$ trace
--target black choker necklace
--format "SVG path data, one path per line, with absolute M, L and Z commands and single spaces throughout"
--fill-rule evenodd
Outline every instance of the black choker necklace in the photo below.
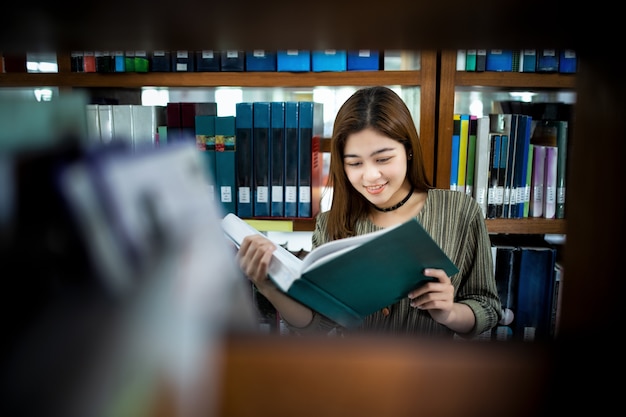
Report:
M 384 212 L 388 212 L 393 211 L 403 206 L 409 199 L 412 195 L 414 191 L 412 187 L 411 189 L 406 197 L 401 201 L 395 205 L 391 207 L 387 208 L 381 208 L 374 205 L 374 208 L 379 211 Z

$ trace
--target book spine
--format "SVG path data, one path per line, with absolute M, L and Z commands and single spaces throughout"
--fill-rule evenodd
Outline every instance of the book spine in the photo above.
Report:
M 518 293 L 515 335 L 517 339 L 525 341 L 545 341 L 550 339 L 551 334 L 552 311 L 554 288 L 555 249 L 548 247 L 529 247 L 521 246 L 518 273 Z
M 458 179 L 459 161 L 460 139 L 460 114 L 454 114 L 453 119 L 453 129 L 451 141 L 451 156 L 450 179 L 450 189 L 454 191 L 458 191 Z
M 476 150 L 475 176 L 474 197 L 481 208 L 484 217 L 487 218 L 488 190 L 489 186 L 490 158 L 490 147 L 489 124 L 488 116 L 484 116 L 477 119 Z
M 533 157 L 532 180 L 530 204 L 529 213 L 529 217 L 537 217 L 535 218 L 543 217 L 544 193 L 545 169 L 545 165 L 546 147 L 543 145 L 533 145 Z
M 530 143 L 530 133 L 532 120 L 530 116 L 520 115 L 518 120 L 515 157 L 515 170 L 514 174 L 515 192 L 511 204 L 511 218 L 523 218 L 524 204 L 526 192 L 526 173 L 528 162 L 528 150 Z
M 559 219 L 565 218 L 566 181 L 567 175 L 567 161 L 568 127 L 568 121 L 559 121 L 557 124 L 557 146 L 558 150 L 557 173 L 557 181 L 556 210 L 555 217 Z
M 215 122 L 215 129 L 216 137 L 215 141 L 216 153 L 216 169 L 217 175 L 216 179 L 217 191 L 219 195 L 219 200 L 222 206 L 224 213 L 237 213 L 237 206 L 235 194 L 236 182 L 236 137 L 235 116 L 217 116 Z
M 508 140 L 508 148 L 506 161 L 505 180 L 504 187 L 503 208 L 502 217 L 507 218 L 511 218 L 512 205 L 515 205 L 515 185 L 514 181 L 516 165 L 515 167 L 516 159 L 517 133 L 517 127 L 519 119 L 519 115 L 515 114 L 509 114 L 504 116 L 507 124 Z
M 498 180 L 501 150 L 501 135 L 493 133 L 490 133 L 490 167 L 489 180 L 487 194 L 487 218 L 492 219 L 496 218 L 497 212 L 497 198 Z
M 558 148 L 555 146 L 547 146 L 546 149 L 545 173 L 544 188 L 544 218 L 551 219 L 555 218 L 556 212 L 557 165 L 558 163 Z
M 114 140 L 126 143 L 132 150 L 134 141 L 133 138 L 132 120 L 133 114 L 132 109 L 132 105 L 128 104 L 129 105 L 113 105 L 113 132 Z
M 254 178 L 254 167 L 253 169 L 254 151 L 253 126 L 254 126 L 253 111 L 253 102 L 241 102 L 236 104 L 236 128 L 237 146 L 235 155 L 236 159 L 236 189 L 237 215 L 242 218 L 251 218 L 254 214 L 253 194 Z
M 253 102 L 253 188 L 254 206 L 253 211 L 255 217 L 270 217 L 270 160 L 271 154 L 270 131 L 271 106 L 269 102 Z
M 298 147 L 299 158 L 298 167 L 298 217 L 311 218 L 317 214 L 318 210 L 321 191 L 321 171 L 322 165 L 319 145 L 319 141 L 323 132 L 323 109 L 320 103 L 306 101 L 299 102 Z
M 298 199 L 298 162 L 299 158 L 298 151 L 298 103 L 289 101 L 285 103 L 285 191 L 285 217 L 297 217 Z
M 467 157 L 469 137 L 469 114 L 461 114 L 460 125 L 459 157 L 458 174 L 457 187 L 457 191 L 465 192 L 466 184 Z
M 217 202 L 216 184 L 216 178 L 217 174 L 216 170 L 215 151 L 215 120 L 216 116 L 210 115 L 197 115 L 195 123 L 196 135 L 198 145 L 198 149 L 201 153 L 204 164 L 205 172 L 207 180 L 207 188 L 210 201 Z
M 284 102 L 271 102 L 270 152 L 271 154 L 270 169 L 270 173 L 271 188 L 270 192 L 271 202 L 271 211 L 270 215 L 273 217 L 281 217 L 285 216 L 284 203 L 285 171 L 285 106 Z
M 532 181 L 534 157 L 534 144 L 529 144 L 528 151 L 527 164 L 525 184 L 525 191 L 523 213 L 522 217 L 526 218 L 530 217 L 530 205 L 532 197 Z
M 473 196 L 474 192 L 475 170 L 476 147 L 477 133 L 477 116 L 471 115 L 469 117 L 469 126 L 468 139 L 467 156 L 466 179 L 466 183 L 465 190 L 466 194 Z

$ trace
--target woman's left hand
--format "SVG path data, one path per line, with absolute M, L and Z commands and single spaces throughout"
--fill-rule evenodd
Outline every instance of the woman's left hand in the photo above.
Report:
M 436 278 L 437 281 L 429 282 L 410 292 L 408 296 L 411 300 L 411 306 L 417 308 L 428 311 L 432 318 L 439 323 L 446 325 L 450 320 L 454 305 L 454 288 L 450 279 L 443 270 L 428 268 L 424 270 L 424 276 Z

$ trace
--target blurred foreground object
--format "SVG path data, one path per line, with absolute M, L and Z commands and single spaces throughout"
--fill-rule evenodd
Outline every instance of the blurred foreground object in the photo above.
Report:
M 219 225 L 220 212 L 209 199 L 200 159 L 193 145 L 152 149 L 137 155 L 122 146 L 86 146 L 79 136 L 13 148 L 4 155 L 11 186 L 11 215 L 7 215 L 0 252 L 8 295 L 2 309 L 3 327 L 9 341 L 3 345 L 0 381 L 2 415 L 64 417 L 149 415 L 160 381 L 167 380 L 173 384 L 177 416 L 197 415 L 197 409 L 210 416 L 214 404 L 215 380 L 220 364 L 213 359 L 222 348 L 224 333 L 257 330 L 249 292 Z M 198 386 L 205 387 L 201 394 L 193 390 Z

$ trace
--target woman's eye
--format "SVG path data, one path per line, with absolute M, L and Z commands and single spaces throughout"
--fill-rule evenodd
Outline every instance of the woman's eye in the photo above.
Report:
M 383 158 L 377 159 L 378 164 L 379 163 L 383 163 L 387 162 L 392 158 L 390 157 L 385 157 L 387 158 Z
M 347 162 L 346 165 L 351 167 L 355 167 L 361 165 L 361 162 Z

